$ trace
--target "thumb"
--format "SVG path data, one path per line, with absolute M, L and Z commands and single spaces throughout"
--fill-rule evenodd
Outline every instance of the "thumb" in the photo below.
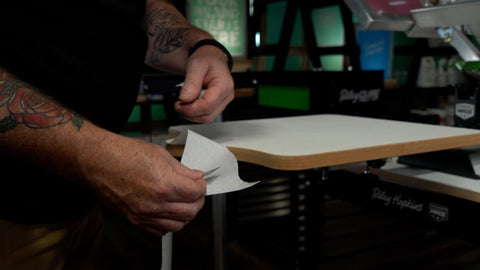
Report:
M 179 99 L 182 103 L 190 103 L 196 100 L 199 96 L 203 86 L 203 81 L 206 73 L 201 70 L 196 70 L 195 72 L 191 71 L 189 72 L 187 71 L 184 84 L 180 92 Z

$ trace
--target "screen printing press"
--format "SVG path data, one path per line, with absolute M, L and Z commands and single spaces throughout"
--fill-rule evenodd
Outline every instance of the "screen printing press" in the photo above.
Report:
M 401 156 L 480 145 L 480 130 L 405 122 L 370 118 L 330 114 L 315 115 L 222 122 L 220 123 L 175 126 L 170 128 L 172 138 L 186 130 L 191 130 L 225 147 L 240 161 L 258 165 L 281 171 L 300 171 L 318 168 L 323 176 L 313 179 L 302 179 L 304 188 L 301 205 L 295 213 L 299 215 L 297 232 L 299 241 L 296 257 L 296 269 L 309 269 L 316 262 L 315 251 L 320 242 L 312 228 L 317 227 L 315 215 L 318 215 L 319 195 L 320 189 L 330 187 L 322 183 L 330 183 L 334 186 L 337 181 L 334 170 L 336 167 L 365 162 L 373 165 L 372 161 Z M 480 197 L 479 189 L 469 185 L 459 188 L 449 187 L 440 183 L 424 180 L 418 180 L 423 185 L 417 184 L 411 186 L 429 190 L 431 186 L 433 192 L 441 192 L 447 195 L 458 196 L 463 199 L 470 199 Z M 386 165 L 380 164 L 379 169 L 365 169 L 359 174 L 370 177 L 378 172 L 396 173 L 392 162 Z M 167 149 L 175 156 L 182 156 L 183 145 L 167 145 Z M 370 200 L 374 191 L 369 184 L 362 189 L 371 193 L 367 196 Z M 222 253 L 222 245 L 215 247 L 215 259 Z M 360 190 L 353 186 L 346 189 L 358 194 Z M 388 191 L 380 191 L 377 197 L 382 199 L 382 194 L 388 196 Z M 442 211 L 436 211 L 437 218 L 441 219 Z M 417 180 L 411 180 L 400 184 L 408 185 Z M 472 197 L 459 196 L 463 192 Z M 363 182 L 355 181 L 356 187 Z

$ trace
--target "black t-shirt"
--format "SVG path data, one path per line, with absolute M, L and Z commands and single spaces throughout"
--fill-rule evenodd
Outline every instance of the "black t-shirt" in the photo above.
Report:
M 142 29 L 142 21 L 145 10 L 145 0 L 95 0 L 69 1 L 29 1 L 9 0 L 2 2 L 0 18 L 0 65 L 27 82 L 41 90 L 96 124 L 112 131 L 119 132 L 125 124 L 136 100 L 146 47 L 146 36 Z M 38 168 L 9 159 L 8 155 L 0 154 L 0 219 L 30 223 L 57 221 L 79 216 L 87 210 L 95 200 L 91 191 L 86 188 Z

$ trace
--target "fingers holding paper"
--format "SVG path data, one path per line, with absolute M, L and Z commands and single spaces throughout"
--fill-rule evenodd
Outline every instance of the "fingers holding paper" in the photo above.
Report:
M 92 171 L 103 173 L 88 176 L 94 180 L 96 191 L 108 206 L 125 217 L 132 223 L 151 233 L 160 236 L 171 231 L 175 232 L 181 230 L 188 221 L 192 220 L 203 207 L 206 190 L 206 185 L 202 172 L 189 169 L 174 158 L 163 147 L 138 140 L 119 136 L 104 143 L 95 155 L 107 155 L 109 158 L 107 162 L 93 164 L 101 168 Z M 109 144 L 116 145 L 115 149 L 122 149 L 121 154 L 112 152 Z M 102 158 L 96 160 L 107 160 Z
M 177 160 L 171 161 L 170 168 L 166 167 L 161 170 L 162 172 L 160 176 L 155 178 L 154 183 L 146 186 L 150 188 L 141 193 L 141 197 L 137 198 L 133 197 L 131 206 L 127 209 L 127 214 L 131 222 L 145 228 L 145 229 L 158 235 L 162 235 L 168 232 L 176 232 L 182 229 L 188 222 L 192 220 L 203 207 L 206 189 L 206 184 L 202 177 L 202 172 L 191 170 L 180 164 Z

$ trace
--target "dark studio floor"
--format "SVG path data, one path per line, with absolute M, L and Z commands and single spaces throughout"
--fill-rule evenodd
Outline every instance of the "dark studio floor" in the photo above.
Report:
M 320 213 L 323 221 L 318 229 L 323 241 L 318 254 L 318 267 L 312 269 L 417 269 L 480 269 L 480 245 L 443 232 L 438 231 L 408 219 L 386 214 L 382 211 L 361 206 L 338 199 L 329 197 L 321 206 Z M 289 269 L 289 228 L 288 217 L 271 218 L 249 222 L 238 222 L 230 215 L 228 221 L 226 270 L 278 270 Z M 160 240 L 149 236 L 128 224 L 107 213 L 103 263 L 104 269 L 160 269 L 158 257 L 161 253 Z M 197 218 L 182 231 L 174 235 L 173 256 L 173 270 L 213 270 L 212 226 L 211 215 L 211 198 L 208 197 L 204 208 Z

